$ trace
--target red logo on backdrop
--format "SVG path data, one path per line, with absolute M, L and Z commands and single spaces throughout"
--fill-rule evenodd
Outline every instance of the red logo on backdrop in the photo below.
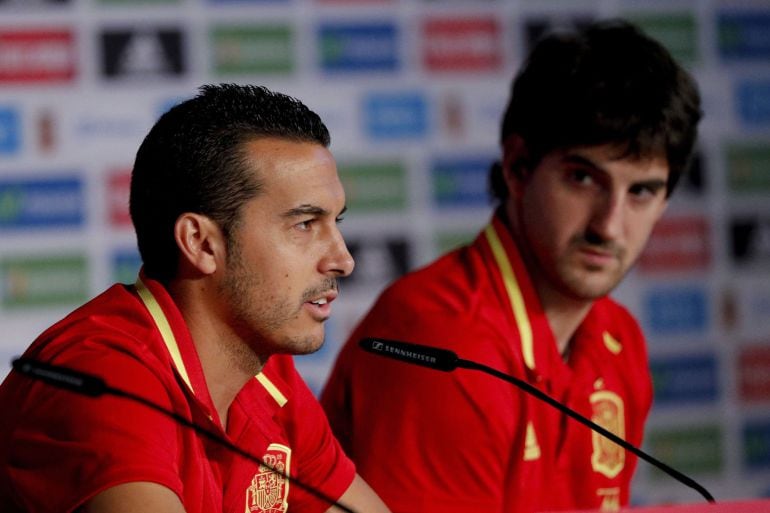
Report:
M 50 30 L 0 31 L 0 82 L 44 82 L 67 81 L 74 79 L 75 73 L 76 52 L 74 45 L 74 37 L 71 31 L 66 29 Z
M 711 239 L 708 222 L 704 217 L 694 216 L 681 216 L 679 217 L 665 217 L 661 219 L 653 230 L 646 248 L 640 257 L 638 267 L 641 271 L 650 272 L 699 270 L 705 270 L 711 262 Z
M 131 226 L 131 221 L 129 213 L 130 169 L 117 169 L 109 172 L 107 179 L 107 199 L 108 203 L 107 207 L 110 225 L 121 227 Z
M 770 401 L 770 344 L 764 342 L 764 344 L 747 347 L 742 350 L 739 357 L 739 371 L 738 369 L 740 395 L 742 399 L 749 401 Z
M 501 29 L 496 19 L 491 18 L 459 19 L 429 19 L 423 23 L 423 63 L 427 69 L 437 71 L 491 71 L 499 69 L 502 63 L 501 42 Z

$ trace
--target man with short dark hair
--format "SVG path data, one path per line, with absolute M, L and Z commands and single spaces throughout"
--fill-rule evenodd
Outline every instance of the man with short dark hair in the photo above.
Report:
M 644 338 L 631 313 L 608 297 L 637 259 L 691 155 L 701 114 L 699 96 L 692 78 L 676 64 L 664 48 L 624 21 L 597 23 L 581 33 L 552 35 L 539 42 L 515 80 L 501 132 L 502 161 L 493 167 L 490 178 L 493 194 L 499 204 L 490 223 L 473 242 L 398 280 L 384 292 L 342 349 L 321 400 L 333 429 L 362 474 L 395 512 L 448 513 L 475 511 L 517 513 L 598 508 L 611 512 L 628 503 L 636 457 L 509 384 L 478 372 L 439 373 L 361 352 L 357 343 L 364 337 L 401 340 L 443 348 L 524 380 L 630 442 L 639 445 L 653 396 Z
M 260 87 L 227 84 L 202 87 L 199 95 L 171 109 L 159 119 L 139 148 L 132 174 L 130 209 L 144 266 L 135 285 L 115 285 L 44 332 L 23 355 L 28 359 L 102 377 L 108 386 L 134 394 L 235 445 L 262 462 L 246 458 L 140 402 L 112 396 L 86 397 L 12 371 L 0 389 L 0 510 L 7 513 L 128 512 L 304 512 L 341 511 L 330 503 L 336 501 L 356 511 L 387 512 L 387 508 L 361 479 L 331 433 L 322 410 L 295 369 L 290 355 L 314 352 L 323 344 L 324 325 L 338 292 L 337 279 L 351 273 L 354 264 L 337 226 L 345 210 L 345 195 L 329 149 L 329 133 L 317 115 L 295 99 Z

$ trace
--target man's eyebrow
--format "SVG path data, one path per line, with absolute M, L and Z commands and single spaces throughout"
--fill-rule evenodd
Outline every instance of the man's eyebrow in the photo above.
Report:
M 594 161 L 584 156 L 577 154 L 571 153 L 565 155 L 562 159 L 565 163 L 570 164 L 593 168 L 598 170 L 603 171 L 603 168 Z
M 315 215 L 320 216 L 329 215 L 329 211 L 325 209 L 315 205 L 308 204 L 304 204 L 297 207 L 292 208 L 286 211 L 281 216 L 285 218 L 297 217 L 307 215 Z
M 283 213 L 281 217 L 288 218 L 297 217 L 306 215 L 325 216 L 330 215 L 330 211 L 318 206 L 309 204 L 305 204 L 292 208 Z M 349 208 L 345 205 L 336 217 L 340 217 L 346 213 Z
M 607 173 L 603 167 L 589 158 L 578 154 L 567 154 L 562 159 L 565 163 L 590 168 L 603 173 Z M 641 186 L 656 190 L 661 189 L 667 186 L 667 181 L 658 177 L 634 182 L 633 186 Z
M 634 183 L 633 186 L 640 186 L 645 187 L 653 191 L 657 191 L 666 188 L 667 184 L 666 180 L 656 179 L 651 179 L 647 180 L 644 180 Z

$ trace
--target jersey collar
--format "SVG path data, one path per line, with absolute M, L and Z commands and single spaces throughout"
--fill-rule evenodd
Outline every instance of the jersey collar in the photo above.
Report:
M 507 295 L 512 313 L 520 335 L 522 354 L 525 365 L 530 371 L 535 371 L 535 355 L 532 329 L 523 293 L 505 246 L 512 245 L 507 231 L 499 217 L 495 216 L 492 221 L 486 227 L 483 233 L 490 247 Z
M 161 306 L 161 301 L 168 296 L 161 284 L 149 279 L 140 272 L 135 284 L 137 293 L 149 312 L 159 332 L 179 376 L 193 395 L 203 395 L 205 401 L 213 406 L 196 352 L 190 340 L 190 352 L 183 356 L 183 350 L 177 339 L 166 314 Z M 289 401 L 277 385 L 261 371 L 255 378 L 280 408 Z M 200 376 L 200 380 L 191 380 L 185 360 L 192 364 Z M 174 309 L 174 314 L 179 312 Z M 195 386 L 192 381 L 196 381 Z

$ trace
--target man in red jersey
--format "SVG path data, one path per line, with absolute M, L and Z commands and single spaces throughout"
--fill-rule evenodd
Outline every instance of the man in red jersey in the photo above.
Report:
M 337 226 L 345 210 L 345 195 L 329 149 L 329 133 L 319 117 L 296 99 L 258 87 L 225 84 L 202 87 L 199 95 L 175 107 L 161 117 L 140 146 L 132 174 L 130 209 L 144 266 L 135 286 L 115 285 L 44 332 L 25 353 L 25 358 L 102 377 L 110 387 L 124 390 L 177 415 L 254 456 L 258 462 L 227 449 L 140 402 L 114 396 L 86 397 L 12 371 L 0 389 L 0 510 L 5 513 L 130 512 L 134 511 L 208 513 L 340 511 L 334 500 L 356 511 L 387 512 L 387 508 L 361 478 L 331 433 L 322 410 L 294 368 L 290 355 L 313 352 L 323 344 L 324 324 L 337 293 L 337 279 L 351 273 L 354 264 Z
M 398 280 L 383 293 L 341 351 L 321 399 L 333 429 L 362 475 L 396 513 L 526 512 L 597 508 L 613 512 L 629 502 L 629 489 L 636 457 L 518 389 L 484 373 L 463 371 L 443 373 L 382 358 L 359 350 L 358 341 L 366 336 L 393 339 L 444 348 L 524 380 L 630 442 L 639 445 L 653 396 L 643 335 L 630 313 L 607 296 L 638 258 L 692 152 L 700 117 L 699 96 L 692 78 L 675 63 L 664 48 L 627 23 L 603 21 L 577 34 L 555 34 L 541 40 L 516 78 L 502 126 L 502 161 L 491 169 L 491 189 L 500 206 L 475 241 Z

